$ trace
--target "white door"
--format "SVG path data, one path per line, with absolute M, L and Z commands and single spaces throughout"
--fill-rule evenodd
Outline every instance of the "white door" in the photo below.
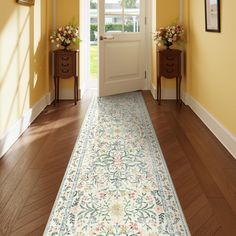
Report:
M 99 44 L 99 96 L 104 96 L 144 89 L 145 83 L 145 4 L 145 0 L 99 0 L 99 38 L 98 36 Z

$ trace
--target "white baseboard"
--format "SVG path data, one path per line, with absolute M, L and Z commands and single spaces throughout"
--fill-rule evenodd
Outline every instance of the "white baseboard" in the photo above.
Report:
M 161 93 L 161 99 L 168 100 L 172 100 L 176 99 L 176 89 L 162 88 L 161 91 L 162 95 Z M 157 100 L 157 89 L 152 83 L 151 88 L 151 92 L 154 99 Z
M 79 99 L 81 100 L 85 93 L 87 89 L 84 87 L 82 88 L 80 88 L 79 91 Z
M 74 98 L 74 89 L 72 88 L 65 88 L 67 89 L 63 88 L 65 89 L 60 89 L 59 95 L 59 99 L 64 100 L 73 100 Z M 82 94 L 80 89 L 79 88 L 78 94 L 78 98 L 81 99 L 81 98 L 83 94 Z M 53 93 L 55 92 L 54 90 Z M 83 92 L 85 92 L 84 90 Z
M 185 92 L 183 93 L 181 93 L 181 98 L 184 104 L 188 106 L 189 106 L 189 102 L 190 104 L 189 99 L 190 101 L 189 94 Z
M 151 93 L 154 99 L 157 100 L 157 91 L 156 87 L 152 84 L 151 85 Z
M 74 99 L 74 90 L 72 87 L 71 89 L 69 88 L 65 89 L 60 89 L 59 95 L 59 99 L 63 100 L 67 100 Z
M 46 106 L 51 104 L 54 99 L 53 93 L 49 93 L 43 97 L 31 108 L 26 112 L 22 116 L 12 127 L 0 137 L 0 160 L 2 157 L 10 148 L 17 140 L 22 134 L 37 117 L 45 108 Z
M 176 91 L 175 87 L 174 89 L 170 89 L 168 88 L 166 89 L 162 89 L 161 92 L 161 98 L 165 100 L 175 100 L 176 98 Z
M 51 103 L 53 102 L 55 98 L 55 93 L 53 89 L 51 92 L 50 92 L 46 95 L 47 99 L 47 105 L 53 104 Z
M 188 99 L 187 100 L 190 107 L 211 131 L 224 146 L 231 154 L 236 160 L 236 137 L 219 122 L 214 116 L 210 113 L 196 100 L 191 96 L 187 94 Z

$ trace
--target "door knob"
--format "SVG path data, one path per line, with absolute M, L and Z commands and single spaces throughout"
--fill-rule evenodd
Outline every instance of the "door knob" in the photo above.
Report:
M 107 40 L 105 39 L 110 40 L 114 39 L 114 36 L 100 36 L 100 40 Z

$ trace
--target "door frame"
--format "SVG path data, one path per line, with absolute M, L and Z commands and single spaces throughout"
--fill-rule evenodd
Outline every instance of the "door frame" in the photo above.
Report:
M 82 90 L 83 91 L 87 89 L 86 81 L 89 75 L 89 67 L 87 62 L 91 59 L 87 56 L 89 55 L 89 44 L 88 40 L 89 32 L 89 0 L 80 0 L 80 35 L 82 41 L 80 45 L 80 86 L 81 94 L 83 94 Z M 145 1 L 146 28 L 145 33 L 145 49 L 146 53 L 145 57 L 146 79 L 145 85 L 143 90 L 151 90 L 152 72 L 152 49 L 153 33 L 152 35 L 153 29 L 153 24 L 156 25 L 156 22 L 152 22 L 154 17 L 156 20 L 156 16 L 153 17 L 153 13 L 156 14 L 152 9 L 156 9 L 156 0 L 149 1 Z M 87 11 L 84 10 L 87 9 Z
M 80 83 L 79 84 L 81 92 L 81 97 L 82 97 L 84 93 L 88 88 L 88 82 L 90 74 L 90 62 L 90 51 L 90 12 L 89 14 L 90 6 L 90 1 L 86 0 L 77 0 L 80 2 L 79 7 L 80 15 L 79 13 L 80 21 L 80 26 L 79 24 L 80 32 L 80 36 L 81 40 L 80 47 L 80 80 L 79 78 Z M 87 9 L 86 11 L 83 9 Z
M 145 90 L 152 90 L 152 86 L 153 66 L 153 59 L 152 57 L 154 48 L 153 47 L 153 33 L 156 29 L 156 0 L 152 0 L 150 1 L 146 1 L 146 53 L 145 57 L 146 55 L 145 61 L 146 59 L 146 85 L 144 89 Z

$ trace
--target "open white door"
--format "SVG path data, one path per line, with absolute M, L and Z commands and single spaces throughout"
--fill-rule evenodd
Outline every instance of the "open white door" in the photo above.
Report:
M 145 6 L 145 0 L 99 0 L 99 80 L 99 96 L 104 96 L 144 89 L 145 83 Z

